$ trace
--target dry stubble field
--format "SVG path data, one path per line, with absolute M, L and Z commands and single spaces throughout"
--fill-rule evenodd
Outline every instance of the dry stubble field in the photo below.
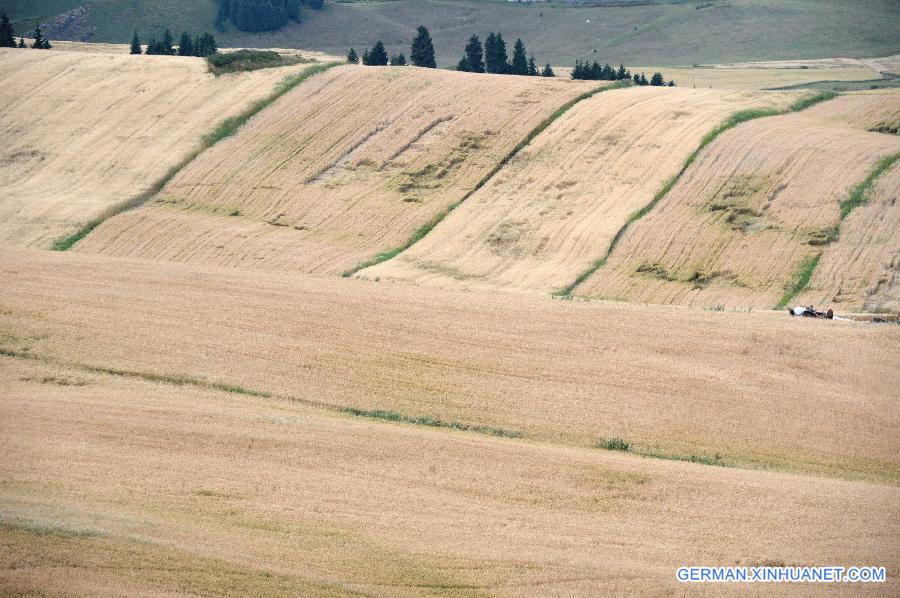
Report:
M 0 48 L 0 135 L 5 140 L 0 153 L 0 237 L 4 242 L 43 248 L 145 192 L 200 145 L 200 139 L 224 119 L 241 112 L 253 102 L 270 94 L 279 80 L 306 68 L 302 65 L 215 77 L 207 72 L 206 61 L 196 58 L 145 56 L 60 51 L 26 52 Z

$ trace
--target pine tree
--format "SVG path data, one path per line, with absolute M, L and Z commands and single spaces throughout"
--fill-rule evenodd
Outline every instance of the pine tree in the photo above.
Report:
M 160 42 L 159 51 L 160 54 L 169 55 L 174 55 L 175 51 L 173 47 L 173 37 L 169 29 L 165 28 L 164 34 L 162 42 Z
M 193 42 L 194 56 L 199 57 L 203 56 L 201 45 L 202 38 L 199 36 L 195 37 Z
M 638 83 L 639 85 L 644 86 L 648 85 L 648 81 L 643 72 L 640 75 Z
M 181 35 L 178 48 L 178 56 L 193 56 L 195 53 L 193 41 L 189 33 L 183 32 Z
M 370 53 L 368 49 L 369 48 L 366 48 L 361 58 L 362 64 L 368 66 L 372 65 L 371 64 L 370 59 Z
M 490 33 L 485 43 L 485 64 L 486 72 L 500 74 L 505 73 L 509 71 L 509 66 L 507 60 L 506 46 L 501 34 Z
M 665 82 L 663 77 L 661 73 L 655 72 L 652 76 L 650 80 L 650 86 L 663 86 Z
M 382 41 L 378 40 L 372 50 L 368 52 L 370 66 L 384 66 L 388 64 L 388 56 Z
M 204 57 L 213 55 L 218 53 L 217 43 L 213 35 L 206 31 L 197 41 L 195 51 L 198 56 Z
M 23 40 L 25 39 L 20 37 L 20 39 L 17 47 L 20 48 L 25 48 L 27 47 L 25 41 Z
M 353 64 L 359 64 L 359 57 L 354 48 L 351 47 L 346 56 L 347 62 Z
M 571 78 L 575 80 L 583 79 L 583 67 L 581 61 L 578 59 L 576 59 L 575 64 L 570 74 Z
M 32 48 L 37 49 L 43 49 L 44 39 L 40 27 L 36 26 L 35 30 L 34 41 L 31 46 Z
M 392 66 L 406 66 L 406 59 L 405 54 L 401 53 L 397 55 L 392 55 L 389 64 Z
M 518 75 L 528 75 L 528 64 L 526 54 L 526 50 L 524 42 L 518 37 L 514 45 L 513 56 L 510 70 L 511 74 Z
M 467 56 L 463 56 L 459 61 L 456 66 L 456 70 L 460 72 L 471 72 L 471 68 L 469 64 Z
M 479 73 L 485 72 L 485 64 L 483 58 L 483 54 L 482 45 L 478 36 L 473 34 L 467 43 L 465 49 L 465 58 L 467 66 L 467 71 Z
M 423 26 L 418 26 L 417 35 L 412 43 L 410 60 L 414 66 L 430 68 L 436 68 L 435 53 L 431 37 L 427 29 Z
M 548 63 L 547 63 L 541 72 L 541 76 L 544 77 L 555 77 L 555 74 L 550 64 Z
M 16 48 L 16 43 L 14 29 L 7 15 L 4 13 L 0 18 L 0 47 Z
M 536 66 L 535 60 L 533 56 L 530 56 L 528 63 L 528 76 L 538 76 L 538 70 Z
M 140 41 L 136 29 L 134 35 L 131 42 L 130 54 L 134 55 L 138 55 L 142 53 Z
M 494 73 L 494 62 L 496 54 L 496 35 L 491 31 L 486 38 L 484 45 L 484 55 L 485 71 L 489 73 Z
M 674 80 L 670 80 L 667 84 L 668 87 L 675 87 L 676 85 L 675 81 Z
M 616 80 L 622 80 L 629 79 L 630 76 L 624 65 L 620 64 L 616 72 Z

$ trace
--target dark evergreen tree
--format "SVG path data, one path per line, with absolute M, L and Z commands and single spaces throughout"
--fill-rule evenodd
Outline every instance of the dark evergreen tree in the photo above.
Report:
M 629 79 L 630 76 L 624 65 L 620 64 L 616 72 L 616 80 L 622 80 Z
M 456 66 L 456 70 L 460 72 L 471 72 L 471 68 L 469 64 L 467 56 L 463 56 L 459 61 Z
M 218 53 L 217 43 L 214 37 L 211 33 L 206 32 L 201 36 L 195 44 L 195 54 L 202 57 L 214 55 L 214 54 Z
M 514 45 L 512 61 L 509 70 L 511 74 L 518 75 L 528 75 L 528 64 L 526 54 L 526 50 L 524 42 L 518 37 Z
M 165 28 L 164 34 L 162 42 L 160 42 L 159 51 L 160 54 L 169 55 L 175 55 L 175 50 L 173 47 L 173 37 L 169 29 Z
M 533 56 L 530 56 L 528 63 L 528 76 L 538 76 L 539 73 Z
M 485 72 L 485 66 L 483 56 L 482 44 L 478 36 L 473 34 L 467 43 L 465 49 L 465 58 L 467 66 L 467 71 L 481 73 Z
M 135 29 L 134 35 L 131 42 L 130 50 L 130 54 L 134 55 L 138 55 L 142 53 L 142 50 L 139 37 Z
M 195 56 L 194 42 L 189 33 L 183 32 L 181 35 L 177 52 L 179 56 Z
M 645 73 L 641 73 L 639 79 L 638 84 L 642 86 L 645 86 L 649 84 L 647 79 L 644 74 Z
M 652 76 L 650 80 L 650 86 L 663 86 L 665 83 L 664 79 L 661 73 L 655 72 Z
M 375 45 L 369 53 L 369 66 L 384 66 L 388 64 L 388 56 L 382 41 L 378 40 Z
M 346 56 L 347 63 L 355 64 L 359 64 L 359 57 L 354 48 L 350 48 Z
M 435 53 L 431 37 L 427 29 L 423 26 L 419 26 L 417 32 L 417 36 L 412 42 L 410 59 L 412 64 L 415 66 L 430 68 L 436 68 Z
M 602 68 L 601 74 L 599 78 L 601 80 L 614 80 L 615 76 L 614 71 L 611 66 L 607 62 Z
M 16 48 L 16 43 L 14 29 L 7 15 L 4 13 L 0 18 L 0 47 Z
M 23 38 L 20 37 L 20 39 L 17 47 L 20 48 L 27 48 L 27 46 Z
M 674 80 L 670 80 L 667 84 L 668 87 L 675 87 L 676 85 L 675 81 Z
M 371 65 L 370 60 L 370 53 L 368 49 L 369 48 L 366 48 L 361 58 L 361 61 L 363 65 L 369 66 Z
M 639 85 L 640 83 L 640 76 L 638 73 L 634 73 L 632 78 L 634 83 L 634 84 Z
M 592 80 L 600 80 L 603 75 L 603 70 L 597 61 L 594 61 L 589 68 L 586 78 Z
M 389 64 L 392 66 L 406 66 L 407 65 L 405 54 L 401 53 L 397 55 L 392 55 Z
M 35 31 L 34 40 L 31 47 L 35 49 L 48 49 L 51 47 L 48 41 L 43 38 L 43 35 L 39 26 L 36 26 Z
M 199 57 L 204 55 L 201 52 L 201 38 L 202 37 L 198 36 L 194 38 L 193 43 L 194 56 Z
M 555 74 L 550 64 L 548 63 L 547 63 L 541 72 L 541 76 L 544 77 L 555 77 Z
M 500 33 L 495 34 L 491 33 L 488 38 L 485 45 L 485 61 L 486 71 L 490 73 L 502 74 L 509 72 L 509 66 L 505 42 Z M 490 43 L 490 49 L 488 49 L 488 40 Z

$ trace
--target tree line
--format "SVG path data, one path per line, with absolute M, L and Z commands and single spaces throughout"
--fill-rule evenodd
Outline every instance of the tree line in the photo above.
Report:
M 317 10 L 322 8 L 323 0 L 220 0 L 215 25 L 219 31 L 223 31 L 225 21 L 230 21 L 238 30 L 253 32 L 274 30 L 282 27 L 290 20 L 301 22 L 301 4 Z
M 596 61 L 591 64 L 585 61 L 576 60 L 575 65 L 570 74 L 572 79 L 583 80 L 607 80 L 611 81 L 624 80 L 632 80 L 635 85 L 667 86 L 672 87 L 676 85 L 673 79 L 666 83 L 661 73 L 655 72 L 648 81 L 644 73 L 635 73 L 632 75 L 621 63 L 618 68 L 611 67 L 608 63 L 602 66 Z
M 539 70 L 533 56 L 527 57 L 525 44 L 521 39 L 517 39 L 514 45 L 512 60 L 508 58 L 505 42 L 501 34 L 491 32 L 486 39 L 483 47 L 478 35 L 472 35 L 464 48 L 464 55 L 457 65 L 457 71 L 553 77 L 554 73 L 549 63 Z M 407 64 L 406 56 L 402 53 L 388 57 L 383 41 L 378 40 L 370 51 L 367 47 L 361 57 L 353 47 L 348 51 L 346 58 L 348 63 L 372 66 L 403 66 Z M 410 61 L 412 65 L 427 68 L 436 68 L 435 52 L 430 34 L 426 27 L 420 25 L 410 48 Z
M 174 40 L 170 30 L 166 28 L 161 40 L 150 38 L 145 49 L 142 53 L 141 41 L 136 30 L 130 45 L 130 54 L 135 55 L 143 54 L 150 55 L 171 55 L 204 57 L 216 54 L 218 50 L 214 36 L 208 32 L 194 38 L 187 32 L 182 33 L 177 47 L 173 45 Z
M 16 42 L 14 29 L 9 17 L 5 13 L 0 16 L 0 47 L 15 48 L 27 48 L 24 38 L 20 37 L 18 42 Z M 34 33 L 34 40 L 30 47 L 34 49 L 51 49 L 52 47 L 48 39 L 44 38 L 41 29 L 37 26 Z

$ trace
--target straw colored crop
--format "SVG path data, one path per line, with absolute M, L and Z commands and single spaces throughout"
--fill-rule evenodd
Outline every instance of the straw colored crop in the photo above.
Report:
M 750 108 L 785 108 L 797 96 L 770 92 L 733 92 L 645 87 L 603 92 L 575 106 L 514 158 L 502 170 L 423 239 L 392 260 L 361 272 L 359 276 L 389 278 L 446 287 L 491 288 L 548 293 L 566 286 L 600 256 L 631 213 L 648 204 L 667 179 L 676 174 L 707 132 L 733 112 Z
M 265 70 L 216 78 L 207 72 L 206 62 L 198 58 L 143 56 L 61 51 L 39 52 L 0 49 L 0 134 L 4 141 L 0 154 L 0 241 L 42 248 L 147 191 L 172 168 L 199 146 L 200 138 L 221 121 L 268 94 L 283 76 L 302 70 L 302 66 Z
M 0 255 L 4 280 L 0 293 L 0 349 L 121 371 L 142 373 L 151 378 L 200 380 L 338 409 L 387 410 L 409 418 L 426 418 L 590 447 L 602 437 L 624 437 L 638 450 L 682 457 L 720 455 L 727 462 L 743 466 L 819 472 L 829 475 L 897 480 L 900 475 L 897 410 L 892 407 L 900 380 L 895 359 L 900 350 L 900 329 L 876 329 L 861 323 L 822 327 L 777 313 L 717 313 L 612 304 L 556 301 L 550 298 L 466 293 L 362 281 L 114 259 L 77 254 L 4 251 Z
M 410 68 L 374 68 L 345 66 L 309 81 L 286 95 L 249 122 L 236 135 L 216 145 L 179 173 L 153 202 L 108 221 L 76 247 L 80 251 L 163 260 L 215 264 L 257 269 L 340 273 L 385 250 L 401 245 L 409 236 L 476 186 L 528 133 L 564 103 L 598 84 L 522 77 L 501 77 Z
M 575 290 L 576 294 L 644 302 L 733 306 L 772 307 L 791 295 L 787 290 L 800 284 L 824 246 L 831 242 L 840 223 L 841 203 L 881 158 L 900 151 L 900 137 L 867 131 L 874 123 L 895 119 L 900 108 L 900 94 L 891 92 L 843 96 L 797 113 L 751 121 L 725 133 L 705 148 L 671 191 L 649 214 L 631 226 L 606 263 Z M 836 293 L 838 288 L 828 288 L 824 293 Z

